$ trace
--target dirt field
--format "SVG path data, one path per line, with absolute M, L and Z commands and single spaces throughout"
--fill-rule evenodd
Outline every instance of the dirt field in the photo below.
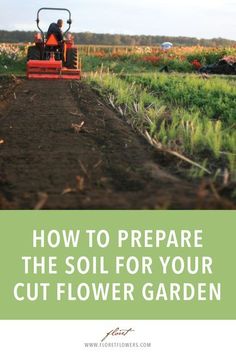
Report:
M 0 83 L 0 209 L 7 209 L 157 209 L 234 209 L 235 205 L 223 196 L 227 191 L 223 190 L 221 195 L 206 181 L 199 183 L 191 182 L 176 173 L 177 160 L 156 151 L 141 137 L 136 134 L 127 123 L 108 107 L 96 93 L 83 82 L 42 81 L 10 80 L 1 78 Z

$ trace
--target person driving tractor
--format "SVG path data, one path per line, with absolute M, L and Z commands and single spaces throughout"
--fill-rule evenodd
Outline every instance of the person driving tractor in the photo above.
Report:
M 56 22 L 58 23 L 51 23 L 48 29 L 48 30 L 46 38 L 48 39 L 49 38 L 51 34 L 55 35 L 56 39 L 60 42 L 63 40 L 63 36 L 61 28 L 63 27 L 63 21 L 64 20 L 60 19 Z
M 78 80 L 81 78 L 81 68 L 78 56 L 78 46 L 75 45 L 73 36 L 69 34 L 72 22 L 70 9 L 62 8 L 51 8 L 43 7 L 38 10 L 36 22 L 40 33 L 35 34 L 35 43 L 29 46 L 27 52 L 27 79 L 55 79 Z M 40 13 L 43 11 L 62 11 L 67 12 L 69 17 L 67 21 L 68 27 L 65 31 L 62 32 L 63 20 L 59 19 L 56 23 L 51 23 L 48 29 L 46 37 L 40 25 Z

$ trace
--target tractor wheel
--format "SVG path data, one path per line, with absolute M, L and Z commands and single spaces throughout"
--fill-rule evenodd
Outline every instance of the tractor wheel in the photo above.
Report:
M 65 66 L 69 69 L 78 69 L 78 48 L 71 48 L 67 50 L 67 58 Z
M 37 46 L 30 46 L 28 49 L 27 57 L 27 61 L 32 60 L 39 60 L 41 59 L 41 55 L 40 50 Z

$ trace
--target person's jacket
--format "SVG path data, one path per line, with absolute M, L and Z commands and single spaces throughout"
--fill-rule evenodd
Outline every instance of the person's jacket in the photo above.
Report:
M 63 37 L 62 32 L 60 28 L 57 24 L 58 23 L 52 23 L 49 27 L 47 34 L 47 40 L 51 34 L 54 34 L 58 41 L 62 41 L 63 39 Z

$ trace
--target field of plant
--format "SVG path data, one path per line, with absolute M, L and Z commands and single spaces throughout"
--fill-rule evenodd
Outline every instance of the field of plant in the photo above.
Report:
M 159 71 L 166 67 L 169 71 L 189 73 L 198 71 L 203 66 L 215 63 L 225 56 L 236 56 L 236 48 L 226 48 L 198 47 L 175 47 L 167 51 L 165 51 L 158 47 L 148 47 L 122 46 L 118 47 L 106 46 L 88 46 L 83 45 L 78 46 L 83 65 L 83 72 L 98 71 L 102 66 L 111 72 L 120 73 L 120 72 L 131 73 L 138 73 Z M 20 46 L 16 44 L 0 44 L 0 73 L 25 73 L 25 65 L 27 46 Z
M 150 142 L 158 148 L 177 154 L 184 159 L 189 157 L 192 167 L 189 174 L 199 177 L 206 174 L 216 177 L 236 179 L 236 125 L 235 121 L 236 113 L 236 81 L 224 78 L 205 78 L 197 75 L 163 74 L 125 75 L 105 74 L 101 75 L 97 73 L 90 77 L 91 84 L 96 86 L 101 93 L 113 107 L 129 120 L 133 127 L 140 131 Z
M 131 125 L 134 131 L 138 131 L 157 150 L 169 156 L 175 156 L 175 164 L 171 163 L 173 173 L 190 180 L 198 180 L 205 176 L 219 186 L 228 186 L 236 183 L 236 83 L 235 76 L 205 75 L 199 74 L 198 70 L 203 66 L 215 63 L 225 56 L 236 56 L 236 48 L 206 48 L 200 47 L 176 48 L 166 51 L 151 47 L 113 47 L 79 46 L 85 80 L 93 91 L 98 92 L 112 109 Z M 9 74 L 25 74 L 25 63 L 26 47 L 20 47 L 12 45 L 0 45 L 0 73 Z M 236 199 L 235 187 L 230 192 L 230 198 Z M 218 191 L 212 190 L 218 199 Z
M 170 71 L 191 73 L 190 72 L 197 72 L 203 66 L 216 63 L 225 56 L 236 56 L 236 48 L 217 48 L 195 47 L 175 47 L 167 51 L 163 50 L 158 47 L 93 47 L 81 47 L 80 49 L 85 71 L 96 71 L 102 65 L 109 69 L 111 72 L 120 73 L 121 71 L 127 73 L 137 73 L 159 71 L 163 69 Z
M 26 47 L 21 47 L 17 45 L 7 44 L 0 44 L 0 74 L 22 73 L 25 67 L 26 53 Z

